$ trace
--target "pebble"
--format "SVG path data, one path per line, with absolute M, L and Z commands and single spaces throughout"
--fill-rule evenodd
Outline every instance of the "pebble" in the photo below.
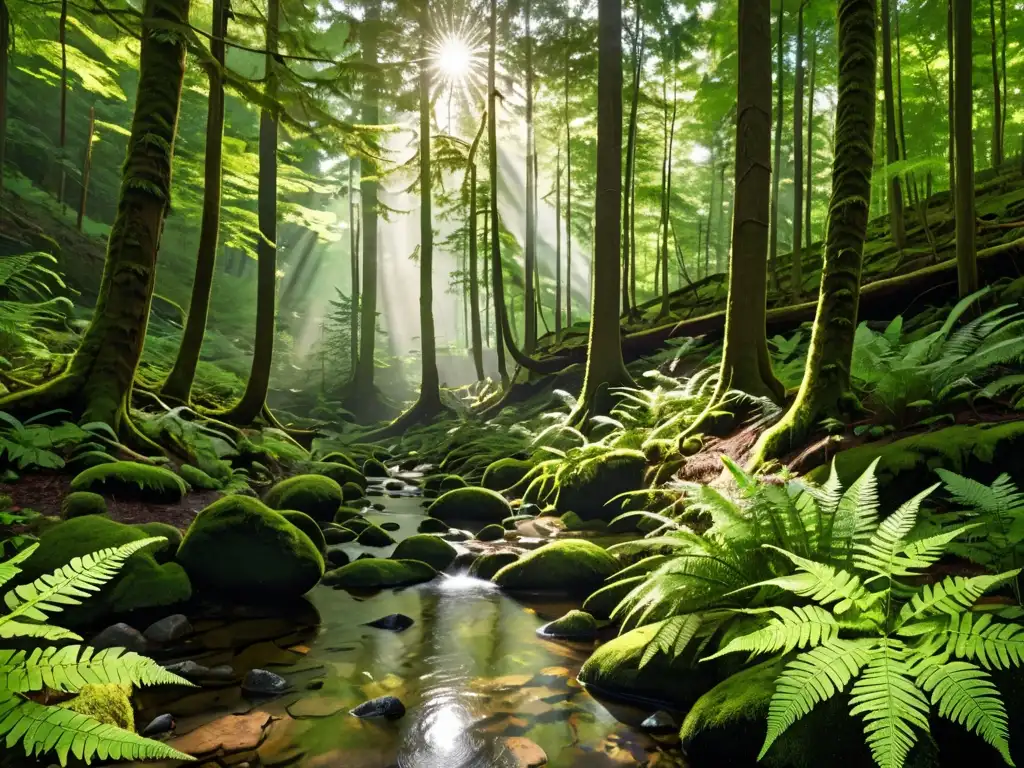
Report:
M 147 641 L 141 632 L 124 623 L 119 623 L 108 627 L 95 636 L 89 645 L 97 650 L 107 648 L 118 647 L 139 653 L 145 652 L 148 645 Z
M 505 740 L 507 749 L 511 754 L 517 768 L 539 768 L 548 764 L 548 759 L 544 750 L 534 742 L 524 737 L 510 737 Z
M 285 691 L 288 687 L 288 682 L 277 674 L 261 669 L 254 669 L 247 672 L 242 682 L 242 690 L 246 693 L 260 695 L 276 695 Z
M 192 681 L 202 678 L 208 677 L 210 670 L 206 667 L 192 660 L 185 661 L 172 664 L 165 666 L 167 671 Z
M 150 625 L 143 633 L 146 639 L 152 642 L 164 644 L 178 640 L 192 633 L 193 629 L 187 617 L 181 614 L 175 614 L 160 620 Z
M 397 720 L 404 716 L 406 711 L 404 704 L 394 696 L 385 696 L 365 702 L 350 711 L 353 716 L 365 719 L 382 717 L 391 720 Z
M 373 509 L 380 511 L 386 511 L 386 505 L 380 502 L 375 502 L 371 505 Z
M 366 624 L 366 626 L 397 632 L 401 632 L 411 627 L 414 623 L 414 619 L 402 614 L 391 614 Z
M 175 726 L 175 722 L 173 716 L 165 713 L 158 716 L 151 721 L 142 731 L 142 735 L 148 737 L 165 733 L 171 731 Z
M 662 710 L 654 713 L 645 719 L 641 724 L 642 729 L 650 731 L 671 731 L 678 730 L 679 726 L 671 714 Z

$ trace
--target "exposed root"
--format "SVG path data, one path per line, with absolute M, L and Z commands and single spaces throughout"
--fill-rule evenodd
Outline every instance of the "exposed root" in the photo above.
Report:
M 437 399 L 425 401 L 421 397 L 414 405 L 386 426 L 362 436 L 359 442 L 377 442 L 401 435 L 413 427 L 449 414 L 450 410 Z

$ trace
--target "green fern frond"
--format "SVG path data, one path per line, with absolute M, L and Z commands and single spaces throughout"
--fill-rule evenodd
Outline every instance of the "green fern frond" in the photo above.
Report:
M 193 760 L 190 756 L 180 752 L 163 743 L 145 738 L 112 725 L 102 723 L 86 715 L 61 708 L 47 707 L 15 694 L 0 692 L 0 737 L 6 737 L 5 744 L 9 749 L 21 742 L 27 756 L 34 757 L 53 750 L 62 766 L 66 766 L 69 754 L 87 763 L 97 757 L 103 760 L 147 760 L 160 759 Z
M 843 487 L 837 471 L 835 462 L 833 459 L 828 480 L 818 488 L 810 489 L 817 501 L 822 514 L 827 517 L 835 515 L 843 495 Z
M 885 637 L 872 652 L 870 661 L 851 689 L 850 714 L 864 718 L 866 740 L 875 761 L 882 768 L 903 768 L 906 758 L 918 737 L 918 730 L 927 732 L 929 704 L 923 692 L 918 688 L 906 659 L 906 651 L 899 641 Z
M 918 686 L 931 695 L 932 704 L 937 708 L 939 716 L 944 717 L 976 733 L 997 750 L 1009 766 L 1014 765 L 1009 748 L 1008 717 L 997 688 L 988 673 L 974 665 L 963 661 L 939 663 L 930 658 L 916 670 Z
M 896 624 L 897 628 L 901 627 L 912 621 L 937 614 L 958 615 L 971 608 L 981 595 L 996 586 L 1016 577 L 1021 571 L 1017 570 L 997 575 L 985 575 L 968 578 L 957 576 L 950 576 L 933 585 L 924 585 L 900 611 Z
M 1024 494 L 1020 493 L 1007 473 L 1002 474 L 989 486 L 945 469 L 936 469 L 936 474 L 943 480 L 946 490 L 953 500 L 970 510 L 1001 516 L 1013 509 L 1024 507 Z
M 906 555 L 907 539 L 911 533 L 917 520 L 917 515 L 921 502 L 939 486 L 936 484 L 907 501 L 879 525 L 867 543 L 859 544 L 855 547 L 854 564 L 859 568 L 886 577 L 909 575 L 916 569 L 927 567 L 928 562 L 920 562 Z
M 938 634 L 937 639 L 945 641 L 945 652 L 961 659 L 978 661 L 984 668 L 1006 669 L 1024 666 L 1024 627 L 1016 624 L 995 623 L 990 614 L 977 615 L 969 612 L 956 616 L 951 616 L 945 629 Z
M 798 606 L 794 608 L 774 607 L 743 611 L 750 614 L 771 613 L 775 616 L 766 626 L 751 633 L 734 639 L 721 650 L 704 660 L 711 660 L 732 652 L 749 652 L 753 655 L 778 652 L 788 653 L 797 648 L 801 649 L 831 642 L 838 637 L 839 625 L 830 612 L 818 606 Z
M 28 584 L 19 586 L 5 594 L 5 602 L 10 612 L 0 618 L 0 627 L 6 623 L 21 618 L 36 621 L 45 621 L 47 614 L 62 611 L 65 606 L 81 604 L 82 599 L 99 590 L 102 585 L 114 578 L 125 561 L 134 553 L 155 543 L 165 541 L 163 537 L 152 537 L 133 542 L 114 548 L 109 548 L 74 559 L 68 564 Z
M 863 610 L 868 608 L 878 599 L 877 595 L 868 590 L 862 583 L 859 577 L 844 570 L 837 569 L 829 565 L 810 560 L 770 545 L 765 545 L 770 549 L 778 552 L 789 559 L 799 569 L 797 573 L 760 582 L 750 586 L 755 587 L 768 585 L 775 586 L 803 597 L 807 597 L 823 605 L 836 603 L 833 612 L 837 614 L 843 613 L 855 606 Z
M 695 636 L 703 623 L 703 618 L 698 614 L 689 614 L 673 617 L 663 623 L 647 646 L 639 664 L 641 670 L 661 652 L 672 658 L 680 656 Z
M 74 692 L 89 684 L 103 684 L 110 683 L 137 686 L 168 684 L 192 686 L 189 682 L 166 670 L 151 659 L 121 648 L 109 648 L 98 651 L 86 646 L 70 645 L 62 647 L 37 648 L 31 651 L 0 650 L 0 689 L 21 693 L 41 690 L 47 688 L 59 691 Z
M 35 551 L 40 544 L 36 543 L 17 553 L 4 562 L 0 563 L 0 586 L 6 583 L 22 571 L 17 566 L 29 558 Z
M 835 640 L 802 653 L 787 665 L 776 682 L 775 690 L 769 705 L 767 736 L 758 758 L 762 759 L 777 739 L 795 722 L 809 713 L 816 705 L 829 699 L 844 689 L 870 660 L 872 643 L 861 641 Z
M 82 640 L 81 636 L 73 632 L 56 626 L 29 622 L 21 622 L 13 621 L 0 621 L 0 639 L 21 638 L 28 638 L 43 639 L 52 641 L 65 640 Z
M 834 508 L 834 518 L 831 530 L 832 546 L 833 552 L 840 547 L 850 547 L 869 542 L 872 533 L 877 529 L 879 503 L 877 487 L 876 469 L 880 459 L 876 458 L 862 474 L 849 487 L 842 495 Z

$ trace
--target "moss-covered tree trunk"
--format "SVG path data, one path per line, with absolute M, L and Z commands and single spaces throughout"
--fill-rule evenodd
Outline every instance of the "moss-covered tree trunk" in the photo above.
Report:
M 207 67 L 209 90 L 205 144 L 203 200 L 197 258 L 188 314 L 174 365 L 162 388 L 162 395 L 185 403 L 189 402 L 209 314 L 220 229 L 223 141 L 225 114 L 225 97 L 223 73 L 228 16 L 227 0 L 214 0 L 210 48 L 212 61 Z
M 0 0 L 0 194 L 4 188 L 4 169 L 6 153 L 7 119 L 7 93 L 10 43 L 10 15 L 6 0 Z
M 798 10 L 794 94 L 794 119 L 793 124 L 794 146 L 794 182 L 793 239 L 791 252 L 790 287 L 791 298 L 794 303 L 798 302 L 802 294 L 803 273 L 802 268 L 803 248 L 803 224 L 801 214 L 803 207 L 803 154 L 804 66 L 803 62 L 804 52 L 804 0 L 801 0 Z
M 616 310 L 619 299 L 619 252 L 622 197 L 622 23 L 621 0 L 598 0 L 598 85 L 597 154 L 593 275 L 591 297 L 591 315 L 587 363 L 583 389 L 577 405 L 569 419 L 570 424 L 583 425 L 594 415 L 607 412 L 612 404 L 611 388 L 635 385 L 624 364 L 620 337 L 619 314 Z
M 784 117 L 784 10 L 784 0 L 779 0 L 777 22 L 776 85 L 777 90 L 774 141 L 774 155 L 771 167 L 771 174 L 770 237 L 768 258 L 772 290 L 777 290 L 779 285 L 778 254 L 779 242 L 778 228 L 779 222 L 779 199 L 782 157 L 781 151 L 782 129 Z
M 523 0 L 525 20 L 526 76 L 526 120 L 527 136 L 526 159 L 526 237 L 524 251 L 524 348 L 527 353 L 532 353 L 536 345 L 537 335 L 537 296 L 535 292 L 536 251 L 535 188 L 536 180 L 535 175 L 534 114 L 533 42 L 531 32 L 531 12 L 532 0 Z
M 556 238 L 555 261 L 555 331 L 556 341 L 561 341 L 563 316 L 562 301 L 562 213 L 561 180 L 562 171 L 561 164 L 561 148 L 559 143 L 556 158 L 555 190 L 556 204 Z
M 813 28 L 810 33 L 810 52 L 809 93 L 807 103 L 807 137 L 806 160 L 805 201 L 805 221 L 804 228 L 805 238 L 809 246 L 813 243 L 812 218 L 813 196 L 814 123 L 814 106 L 816 75 L 817 47 L 817 32 Z
M 784 390 L 773 374 L 766 339 L 766 314 L 768 229 L 767 225 L 770 203 L 771 170 L 769 165 L 771 144 L 771 0 L 744 0 L 738 7 L 738 53 L 737 120 L 733 230 L 726 318 L 725 342 L 718 388 L 720 395 L 731 388 L 780 401 Z
M 360 275 L 359 242 L 360 228 L 357 224 L 355 210 L 355 171 L 356 159 L 350 157 L 348 164 L 348 209 L 350 272 L 350 281 L 351 285 L 349 314 L 350 338 L 350 370 L 353 376 L 358 365 L 359 351 L 360 294 L 359 285 Z
M 893 164 L 900 161 L 900 152 L 897 137 L 897 129 L 892 64 L 891 14 L 889 0 L 881 0 L 881 19 L 883 54 L 883 80 L 886 132 L 886 163 Z M 888 181 L 888 204 L 891 236 L 898 249 L 903 249 L 906 244 L 902 187 L 899 174 L 891 174 Z
M 678 107 L 678 75 L 676 65 L 678 50 L 674 50 L 671 62 L 666 65 L 670 68 L 672 79 L 672 100 L 671 115 L 668 121 L 668 129 L 663 172 L 664 176 L 662 206 L 661 286 L 662 290 L 659 318 L 664 318 L 670 314 L 670 292 L 668 275 L 669 255 L 669 243 L 673 166 L 673 149 Z
M 471 352 L 477 377 L 482 382 L 485 378 L 483 359 L 480 314 L 480 295 L 478 273 L 478 187 L 476 155 L 487 121 L 486 111 L 470 149 L 467 162 L 468 167 L 469 203 L 468 237 L 469 309 Z
M 571 327 L 573 323 L 573 302 L 572 287 L 573 283 L 572 264 L 572 224 L 573 220 L 572 197 L 572 144 L 570 98 L 570 61 L 569 46 L 566 44 L 564 59 L 564 119 L 566 135 L 566 284 L 566 326 Z M 567 12 L 565 18 L 565 39 L 569 40 L 571 15 Z
M 973 89 L 972 83 L 973 69 L 972 51 L 973 33 L 973 0 L 953 0 L 954 15 L 955 49 L 954 99 L 956 177 L 956 252 L 958 268 L 958 284 L 960 296 L 965 296 L 978 290 L 979 283 L 975 243 L 976 238 L 973 147 Z
M 277 93 L 276 56 L 279 36 L 279 0 L 268 0 L 266 25 L 265 90 L 266 103 L 260 113 L 258 156 L 259 171 L 257 195 L 259 237 L 257 245 L 257 299 L 254 350 L 250 373 L 245 389 L 239 401 L 221 417 L 226 421 L 237 424 L 251 424 L 265 412 L 273 358 L 276 319 L 277 257 L 277 165 L 278 119 L 274 105 Z
M 992 77 L 993 81 L 993 131 L 991 157 L 993 167 L 997 168 L 1002 165 L 1004 157 L 1002 127 L 1003 129 L 1001 81 L 998 58 L 998 48 L 995 9 L 995 0 L 989 0 L 990 41 Z
M 67 39 L 68 0 L 61 0 L 61 4 L 58 25 L 58 37 L 61 54 L 61 76 L 59 94 L 58 143 L 58 180 L 56 194 L 57 201 L 63 207 L 64 201 L 66 178 L 66 174 L 64 166 L 67 131 L 67 102 L 68 84 Z
M 188 0 L 147 0 L 143 18 L 139 84 L 115 220 L 109 238 L 107 255 L 92 321 L 65 374 L 41 386 L 0 399 L 0 409 L 24 413 L 62 406 L 84 422 L 101 421 L 124 433 L 130 426 L 128 411 L 131 389 L 143 347 L 155 282 L 156 262 L 165 217 L 170 203 L 172 157 L 185 69 L 186 52 L 184 37 L 166 30 L 166 25 L 182 26 L 188 21 Z
M 857 318 L 863 248 L 869 212 L 875 124 L 876 70 L 876 0 L 838 0 L 838 95 L 832 193 L 819 299 L 803 381 L 794 403 L 782 420 L 762 435 L 754 452 L 754 463 L 781 456 L 803 443 L 824 418 L 846 418 L 859 407 L 850 387 L 850 369 Z
M 949 190 L 950 195 L 949 204 L 950 209 L 955 211 L 956 182 L 955 133 L 954 104 L 955 100 L 954 71 L 955 66 L 954 33 L 953 0 L 947 0 L 947 35 L 946 39 L 948 64 L 947 71 L 947 110 L 948 144 Z
M 638 112 L 641 88 L 644 47 L 642 40 L 642 0 L 635 0 L 635 19 L 633 39 L 633 55 L 631 100 L 627 135 L 626 162 L 623 199 L 626 203 L 623 207 L 621 311 L 624 315 L 630 315 L 632 311 L 630 288 L 631 248 L 634 239 L 633 232 L 636 223 L 630 218 L 632 195 L 634 180 L 634 168 L 638 127 Z

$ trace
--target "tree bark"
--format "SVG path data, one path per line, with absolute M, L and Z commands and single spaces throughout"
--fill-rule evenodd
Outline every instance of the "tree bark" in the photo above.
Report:
M 566 325 L 570 328 L 573 324 L 572 313 L 573 307 L 572 284 L 572 223 L 573 219 L 572 208 L 572 143 L 570 109 L 570 63 L 569 46 L 566 44 L 564 62 L 564 116 L 566 135 Z M 565 19 L 565 36 L 568 41 L 570 31 L 570 14 L 567 12 Z
M 847 418 L 860 408 L 850 388 L 850 368 L 857 320 L 863 248 L 869 212 L 875 121 L 876 69 L 876 27 L 877 11 L 875 0 L 838 0 L 838 100 L 836 118 L 836 149 L 833 167 L 833 183 L 820 292 L 803 381 L 794 403 L 781 421 L 763 434 L 754 450 L 753 464 L 780 456 L 804 443 L 807 436 L 825 418 Z
M 556 244 L 555 273 L 556 277 L 555 284 L 555 330 L 556 342 L 561 340 L 563 315 L 562 304 L 562 274 L 561 270 L 562 250 L 562 217 L 561 194 L 561 149 L 559 145 L 556 157 L 556 177 L 555 181 L 556 205 Z
M 536 253 L 535 188 L 536 183 L 535 174 L 536 169 L 534 140 L 533 43 L 531 32 L 531 10 L 532 0 L 524 0 L 526 51 L 526 120 L 527 136 L 526 159 L 526 239 L 524 251 L 525 270 L 524 283 L 524 348 L 526 353 L 532 353 L 536 347 L 537 335 L 537 311 L 535 289 Z
M 635 0 L 635 23 L 633 41 L 632 93 L 628 126 L 623 198 L 625 202 L 623 209 L 622 256 L 621 312 L 625 315 L 630 315 L 632 310 L 630 290 L 631 246 L 633 242 L 633 230 L 634 224 L 630 217 L 633 185 L 634 181 L 634 169 L 638 123 L 638 110 L 640 94 L 644 48 L 642 37 L 642 0 Z
M 95 108 L 90 106 L 88 128 L 82 170 L 81 192 L 76 227 L 78 231 L 82 231 L 88 197 L 88 191 L 90 180 L 92 156 L 92 147 L 95 130 Z M 0 157 L 0 164 L 2 164 L 2 157 Z M 0 18 L 0 24 L 4 23 Z
M 804 68 L 803 60 L 804 52 L 804 0 L 801 0 L 798 10 L 796 53 L 796 66 L 794 92 L 794 181 L 793 240 L 791 252 L 790 287 L 790 297 L 794 303 L 798 302 L 802 294 L 803 274 L 802 266 L 803 250 L 803 224 L 801 214 L 803 210 L 803 152 Z
M 1003 164 L 1002 112 L 1001 82 L 997 50 L 997 37 L 995 13 L 995 0 L 989 0 L 989 10 L 991 45 L 991 63 L 993 83 L 993 129 L 991 158 L 993 167 L 997 168 Z
M 956 142 L 955 146 L 957 190 L 956 197 L 956 246 L 959 294 L 963 297 L 978 290 L 979 284 L 975 250 L 976 223 L 975 218 L 973 146 L 972 40 L 973 36 L 972 0 L 953 0 L 955 41 L 955 74 L 954 78 Z
M 606 310 L 616 306 L 619 298 L 619 251 L 621 219 L 622 153 L 622 25 L 621 0 L 598 0 L 598 79 L 597 154 L 593 277 L 588 355 L 583 388 L 578 404 L 569 418 L 570 423 L 584 425 L 593 414 L 608 412 L 612 399 L 609 390 L 614 387 L 635 386 L 623 363 L 618 312 Z
M 784 109 L 784 0 L 779 0 L 779 6 L 777 26 L 777 54 L 776 58 L 777 90 L 774 142 L 774 156 L 771 168 L 772 183 L 771 192 L 770 221 L 769 264 L 771 287 L 773 291 L 778 290 L 779 284 L 778 254 L 779 242 L 778 230 L 779 220 L 779 196 L 781 177 L 781 166 L 782 162 L 781 145 Z
M 203 201 L 197 257 L 188 315 L 173 367 L 161 389 L 163 395 L 181 402 L 189 403 L 208 319 L 218 246 L 222 189 L 222 163 L 225 114 L 225 98 L 223 69 L 225 61 L 225 42 L 229 14 L 227 0 L 215 0 L 213 7 L 210 50 L 213 61 L 207 68 L 209 91 L 205 144 Z M 85 190 L 83 189 L 83 212 Z
M 61 0 L 61 7 L 58 26 L 58 33 L 61 52 L 61 73 L 59 119 L 58 132 L 59 178 L 57 192 L 57 201 L 63 208 L 65 191 L 66 175 L 64 167 L 66 141 L 67 76 L 68 72 L 67 61 L 67 47 L 66 40 L 67 30 L 68 0 Z
M 897 138 L 897 130 L 892 65 L 892 50 L 890 0 L 881 0 L 881 18 L 883 53 L 883 80 L 886 132 L 886 156 L 888 165 L 899 162 L 900 154 Z M 892 238 L 897 248 L 901 250 L 906 247 L 906 242 L 902 188 L 899 174 L 890 174 L 887 167 L 886 172 L 888 179 L 888 206 Z
M 817 32 L 812 29 L 810 33 L 810 71 L 809 94 L 807 104 L 807 135 L 806 174 L 805 193 L 806 203 L 804 232 L 808 247 L 814 242 L 812 226 L 813 188 L 814 129 L 814 106 L 816 75 L 817 41 Z
M 949 137 L 948 142 L 949 187 L 950 197 L 949 203 L 950 209 L 955 211 L 956 183 L 955 134 L 954 104 L 955 100 L 954 73 L 955 62 L 954 39 L 953 0 L 947 0 L 947 53 L 948 65 L 947 74 L 948 78 L 947 85 L 947 116 Z
M 359 355 L 360 295 L 359 285 L 360 275 L 359 248 L 359 228 L 356 221 L 355 208 L 355 186 L 354 181 L 356 160 L 350 156 L 348 172 L 348 201 L 349 205 L 348 218 L 349 226 L 350 274 L 351 289 L 350 296 L 350 314 L 349 318 L 350 332 L 350 371 L 353 376 L 358 365 Z
M 483 381 L 485 377 L 482 347 L 480 315 L 480 303 L 478 273 L 477 190 L 478 192 L 476 157 L 477 152 L 487 121 L 486 111 L 482 118 L 479 128 L 468 155 L 469 212 L 469 243 L 468 264 L 470 303 L 471 349 L 474 365 L 478 380 Z
M 7 114 L 7 94 L 9 59 L 10 41 L 10 15 L 6 0 L 0 0 L 0 194 L 4 188 L 4 170 L 6 154 Z

